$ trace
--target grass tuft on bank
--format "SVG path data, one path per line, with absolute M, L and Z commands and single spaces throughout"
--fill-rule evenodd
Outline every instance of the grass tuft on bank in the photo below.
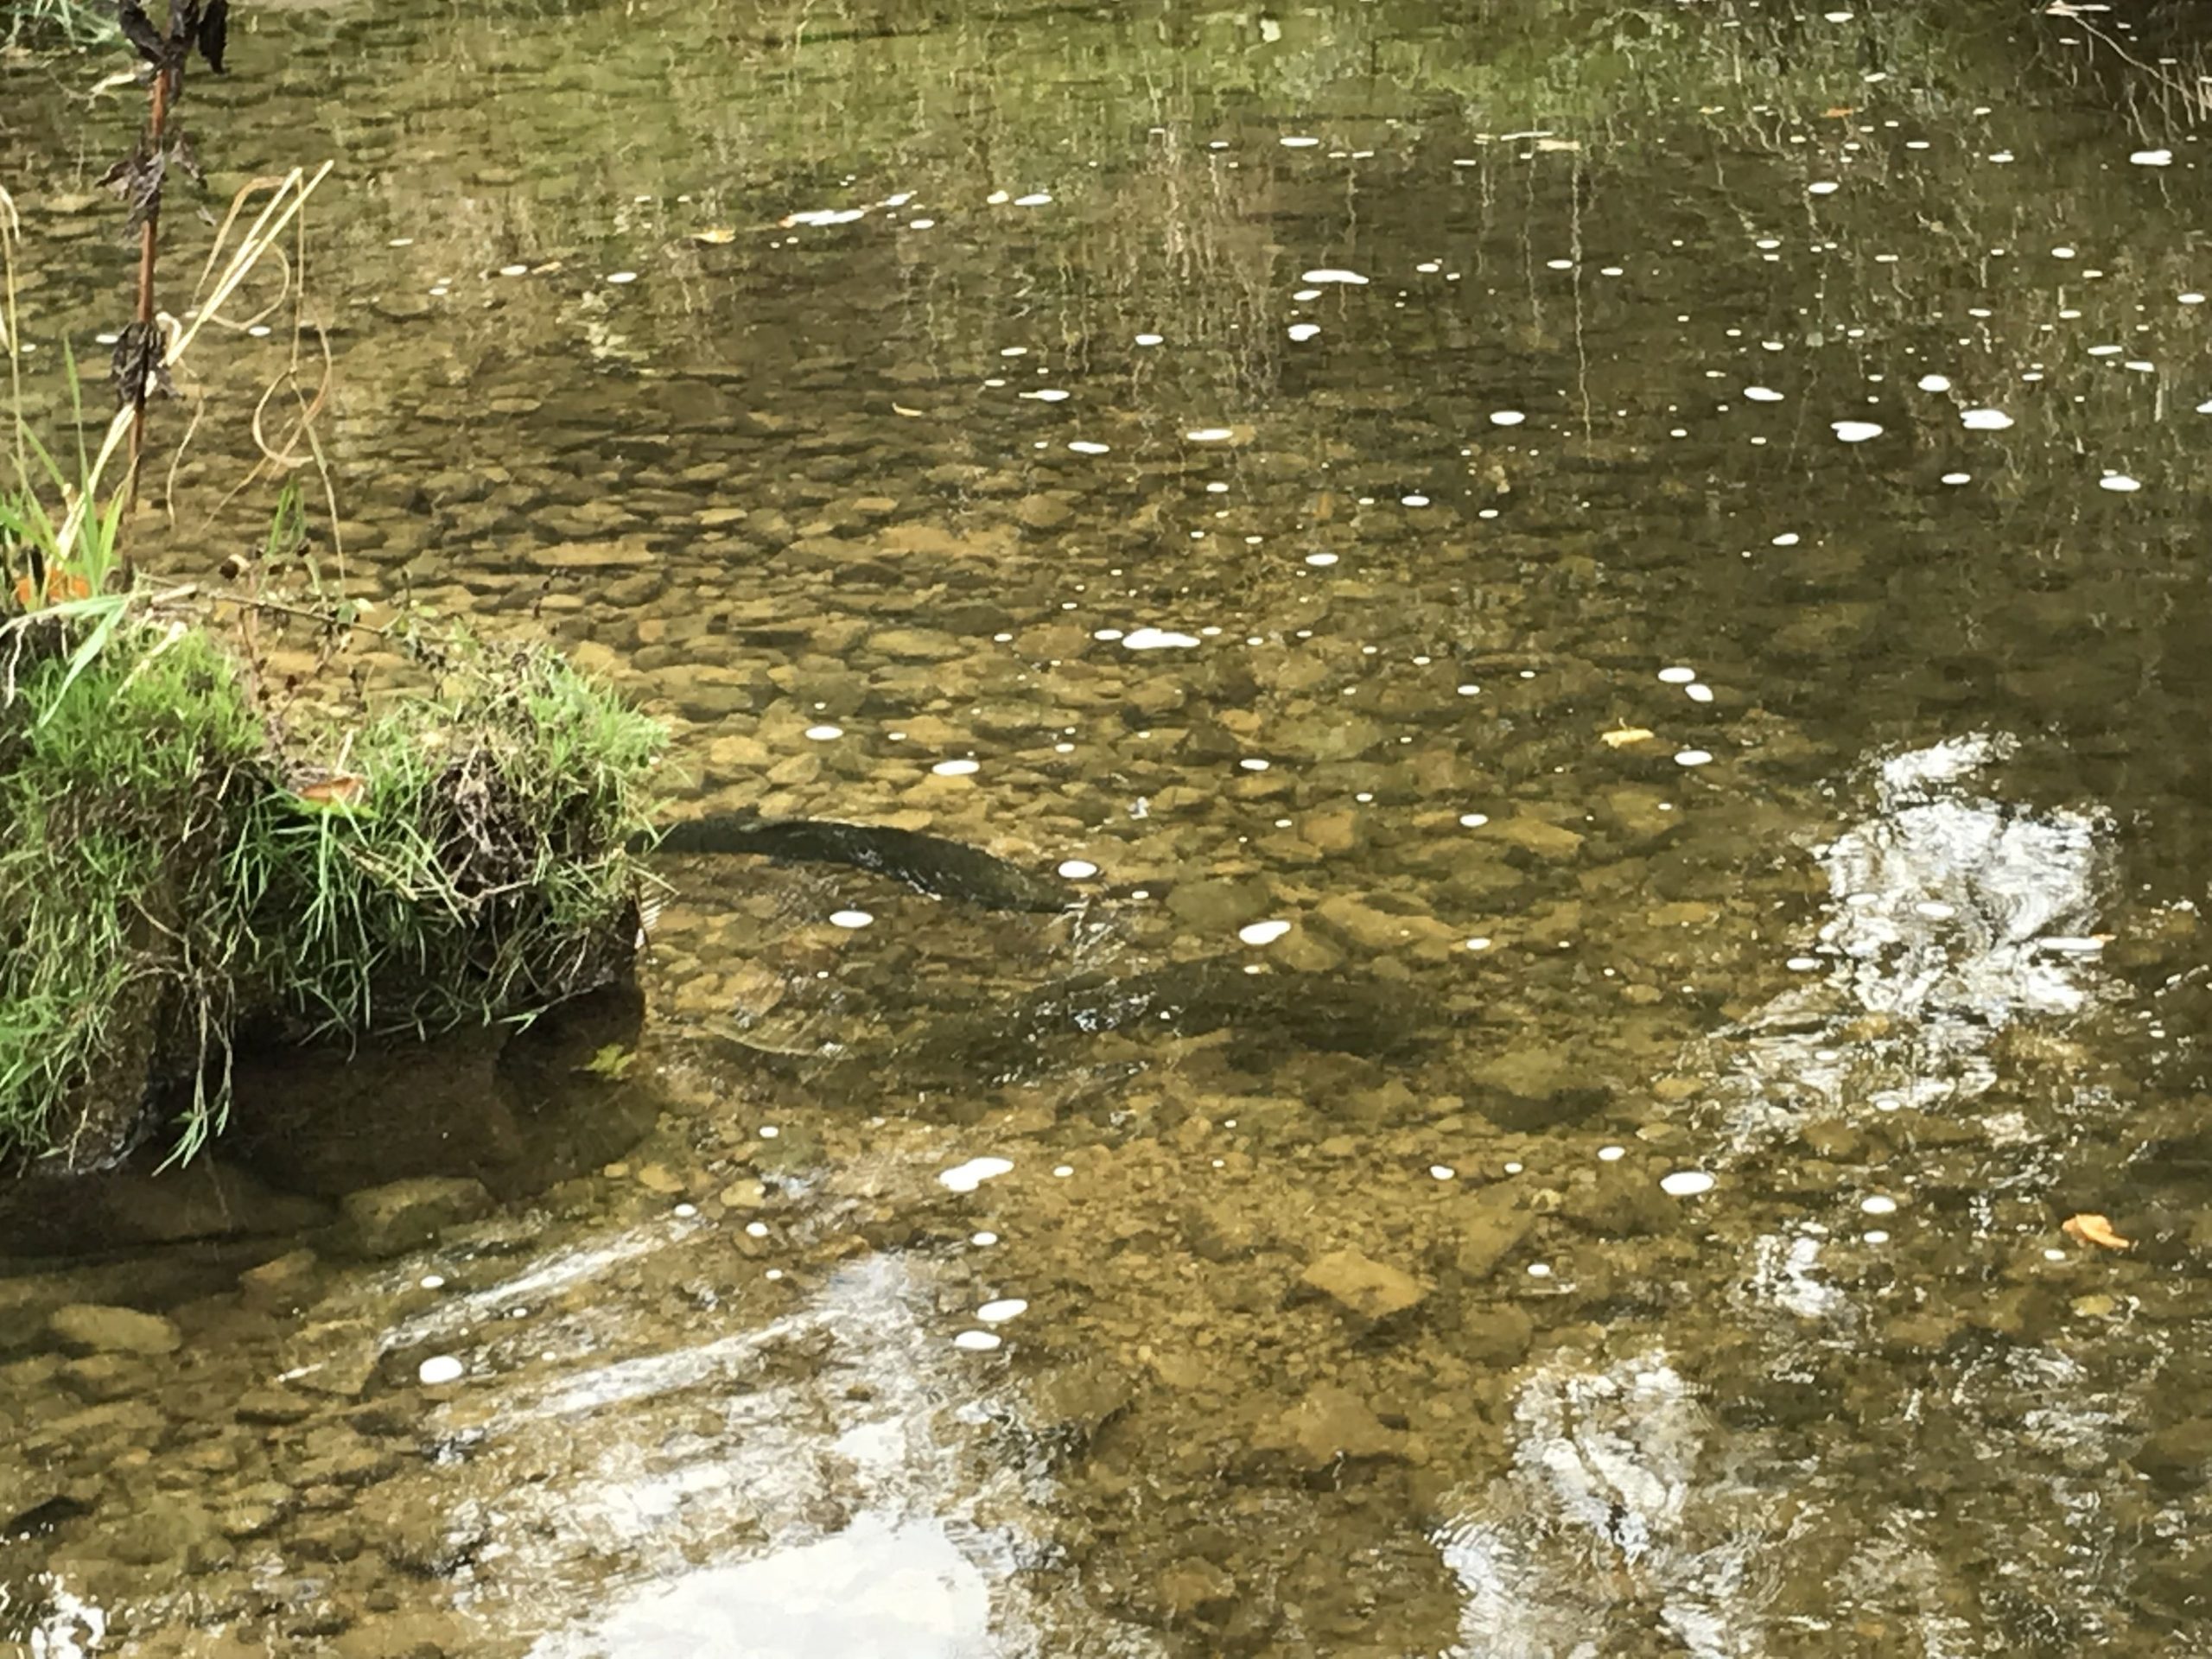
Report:
M 0 617 L 0 1166 L 48 1157 L 86 1168 L 112 1159 L 146 1133 L 149 1103 L 165 1095 L 183 1103 L 169 1130 L 187 1156 L 223 1125 L 232 1043 L 437 1033 L 466 1025 L 523 1020 L 627 970 L 643 876 L 626 848 L 647 825 L 663 732 L 543 646 L 500 649 L 458 637 L 423 648 L 430 689 L 391 698 L 358 722 L 307 728 L 278 742 L 238 664 L 204 620 L 143 595 L 112 594 Z

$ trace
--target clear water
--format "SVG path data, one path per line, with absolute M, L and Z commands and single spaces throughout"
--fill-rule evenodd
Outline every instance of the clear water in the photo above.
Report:
M 2212 607 L 2198 550 L 2210 415 L 2195 50 L 2183 17 L 1690 5 L 1324 3 L 1294 10 L 946 5 L 456 10 L 402 1 L 255 9 L 186 106 L 221 196 L 251 174 L 336 159 L 309 217 L 308 311 L 330 331 L 333 454 L 349 582 L 509 630 L 550 630 L 672 724 L 692 807 L 883 822 L 957 837 L 1099 890 L 1072 916 L 1005 915 L 827 868 L 672 861 L 637 1060 L 616 1086 L 570 1069 L 528 1105 L 620 1099 L 619 1147 L 474 1153 L 502 1204 L 414 1252 L 366 1263 L 267 1192 L 188 1240 L 9 1266 L 1 1321 L 0 1630 L 36 1655 L 970 1656 L 2172 1655 L 2205 1643 L 2212 1173 L 2202 1052 Z M 0 68 L 0 175 L 23 205 L 33 409 L 58 409 L 61 346 L 96 361 L 130 263 L 94 181 L 133 118 L 87 64 Z M 208 409 L 174 475 L 178 574 L 202 575 L 254 525 L 245 406 L 292 351 L 287 315 L 195 354 Z M 176 1355 L 88 1373 L 45 1333 L 56 1305 L 132 1301 L 175 1321 Z M 1135 1022 L 1027 1018 L 1076 976 L 1194 988 Z M 2087 1212 L 2133 1243 L 2113 1252 L 2061 1230 Z

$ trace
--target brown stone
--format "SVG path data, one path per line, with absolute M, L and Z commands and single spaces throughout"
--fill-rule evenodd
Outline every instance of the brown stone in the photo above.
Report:
M 1428 1294 L 1427 1287 L 1402 1269 L 1374 1261 L 1356 1249 L 1344 1249 L 1315 1259 L 1301 1274 L 1301 1283 L 1329 1297 L 1359 1318 L 1378 1321 L 1420 1305 Z

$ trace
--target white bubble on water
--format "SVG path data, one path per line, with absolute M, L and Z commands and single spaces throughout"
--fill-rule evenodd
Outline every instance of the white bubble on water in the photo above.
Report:
M 973 759 L 958 758 L 941 761 L 930 767 L 932 774 L 944 777 L 965 776 L 976 774 L 980 769 L 980 763 Z
M 2139 481 L 2126 474 L 2108 474 L 2099 480 L 2099 487 L 2109 492 L 2120 493 L 2133 493 L 2142 488 Z
M 465 1364 L 458 1357 L 440 1354 L 423 1360 L 418 1367 L 418 1379 L 426 1386 L 439 1386 L 457 1381 L 466 1373 Z
M 1662 1178 L 1659 1184 L 1663 1192 L 1675 1197 L 1689 1197 L 1700 1195 L 1712 1190 L 1717 1183 L 1714 1176 L 1703 1171 L 1686 1170 L 1671 1173 Z
M 608 274 L 605 280 L 611 284 L 619 285 L 626 285 L 638 281 L 638 273 L 634 271 L 623 270 Z
M 1818 181 L 1811 183 L 1807 187 L 1808 194 L 1815 195 L 1825 195 L 1833 194 L 1840 189 L 1840 184 L 1834 181 Z
M 1471 811 L 1459 816 L 1458 822 L 1462 827 L 1471 828 L 1479 828 L 1487 824 L 1491 820 L 1486 814 Z
M 1847 443 L 1858 443 L 1870 441 L 1883 435 L 1885 429 L 1878 423 L 1853 420 L 1840 420 L 1831 423 L 1832 431 L 1840 441 Z
M 2164 148 L 2141 149 L 2133 152 L 2128 158 L 2131 164 L 2140 166 L 2162 168 L 2171 165 L 2173 158 L 2171 150 Z
M 1134 343 L 1141 347 L 1157 346 L 1164 342 L 1164 336 L 1155 333 L 1140 333 L 1134 337 Z
M 1401 505 L 1409 508 L 1420 508 L 1430 505 L 1430 499 L 1425 495 L 1412 493 L 1401 498 Z
M 1322 141 L 1317 137 L 1304 136 L 1284 136 L 1277 141 L 1283 148 L 1300 149 L 1317 147 Z
M 1862 1212 L 1871 1215 L 1884 1215 L 1894 1213 L 1897 1208 L 1897 1201 L 1892 1198 L 1884 1195 L 1877 1194 L 1866 1197 L 1860 1203 L 1859 1207 Z
M 1950 390 L 1952 382 L 1946 377 L 1936 372 L 1923 375 L 1916 384 L 1921 391 L 1931 393 L 1939 393 Z
M 844 735 L 844 731 L 842 728 L 832 723 L 823 723 L 808 727 L 803 734 L 810 740 L 819 741 L 828 741 Z
M 1334 268 L 1323 268 L 1304 271 L 1301 281 L 1313 285 L 1342 285 L 1367 286 L 1370 279 L 1363 275 L 1347 270 Z
M 1625 1155 L 1625 1148 L 1618 1145 L 1608 1144 L 1599 1148 L 1596 1156 L 1600 1162 L 1613 1162 L 1621 1160 Z
M 1001 1323 L 1017 1317 L 1027 1310 L 1029 1304 L 1025 1299 L 1006 1298 L 988 1302 L 976 1308 L 976 1318 L 987 1324 Z
M 1087 455 L 1101 455 L 1109 453 L 1109 446 L 1094 441 L 1079 440 L 1071 442 L 1067 447 L 1072 452 Z
M 1339 556 L 1332 552 L 1320 551 L 1305 556 L 1304 563 L 1309 566 L 1323 568 L 1336 565 L 1339 561 Z
M 1963 472 L 1952 472 L 1942 474 L 1940 480 L 1943 484 L 1948 486 L 1961 486 L 1970 482 L 1973 475 Z
M 1511 410 L 1492 411 L 1489 417 L 1491 423 L 1502 427 L 1517 426 L 1525 421 L 1527 416 L 1522 411 Z
M 968 1330 L 957 1333 L 952 1339 L 952 1345 L 963 1351 L 982 1352 L 995 1351 L 1001 1346 L 1003 1339 L 996 1333 L 981 1330 Z
M 1688 748 L 1677 752 L 1673 757 L 1676 763 L 1686 767 L 1701 766 L 1710 763 L 1714 757 L 1708 752 L 1694 748 Z
M 1069 880 L 1085 880 L 1096 876 L 1099 872 L 1099 867 L 1090 861 L 1077 858 L 1071 858 L 1061 862 L 1057 868 L 1057 874 Z
M 1696 680 L 1698 677 L 1696 670 L 1689 666 L 1676 665 L 1666 667 L 1660 671 L 1657 677 L 1662 683 L 1670 684 L 1687 684 Z
M 1190 441 L 1198 442 L 1215 442 L 1227 441 L 1235 435 L 1233 429 L 1222 427 L 1209 427 L 1192 429 L 1186 432 L 1185 436 Z
M 871 925 L 875 918 L 870 912 L 857 909 L 841 909 L 831 913 L 829 919 L 833 925 L 848 930 L 859 930 Z
M 1303 342 L 1317 337 L 1321 332 L 1319 325 L 1310 322 L 1298 322 L 1289 326 L 1287 331 L 1288 338 L 1294 342 Z
M 1145 651 L 1195 648 L 1201 644 L 1199 639 L 1190 634 L 1149 626 L 1141 626 L 1126 634 L 1121 641 L 1127 650 Z
M 1784 395 L 1778 391 L 1762 385 L 1752 385 L 1745 388 L 1743 395 L 1749 401 L 1758 403 L 1777 403 L 1783 400 Z
M 1694 683 L 1684 688 L 1686 695 L 1693 701 L 1700 703 L 1709 703 L 1713 701 L 1714 694 L 1712 688 L 1700 683 Z
M 1015 1167 L 1011 1160 L 988 1155 L 976 1157 L 940 1173 L 938 1177 L 939 1184 L 954 1192 L 967 1193 L 975 1192 L 982 1182 L 1008 1173 Z
M 1049 204 L 1053 199 L 1048 192 L 1033 192 L 1015 199 L 1014 206 L 1030 207 Z
M 1287 920 L 1268 919 L 1249 924 L 1239 929 L 1237 937 L 1242 943 L 1250 946 L 1266 946 L 1286 936 L 1292 931 L 1293 924 Z

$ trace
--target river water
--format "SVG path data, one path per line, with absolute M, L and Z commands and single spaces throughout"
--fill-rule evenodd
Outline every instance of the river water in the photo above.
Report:
M 1066 878 L 1093 896 L 1067 915 L 1006 913 L 829 868 L 670 858 L 637 1043 L 531 1074 L 510 1141 L 397 1170 L 372 1147 L 290 1179 L 267 1163 L 143 1242 L 0 1262 L 0 1639 L 30 1655 L 981 1659 L 984 1656 L 1944 1656 L 2212 1652 L 2212 1147 L 2202 1060 L 2212 599 L 2201 561 L 2212 405 L 2195 44 L 2162 13 L 1705 3 L 1062 7 L 1020 3 L 454 8 L 292 3 L 234 20 L 231 76 L 188 88 L 216 206 L 251 175 L 334 160 L 295 264 L 335 365 L 327 446 L 351 585 L 510 631 L 550 630 L 674 729 L 676 812 L 739 808 L 928 830 Z M 0 66 L 0 177 L 22 205 L 33 414 L 61 409 L 60 348 L 99 361 L 132 262 L 94 181 L 133 121 L 98 60 Z M 287 308 L 194 353 L 207 410 L 173 476 L 175 568 L 200 575 L 253 527 L 246 410 L 293 349 Z M 493 1209 L 373 1247 L 330 1205 L 395 1173 L 482 1177 Z M 168 1323 L 87 1328 L 53 1313 L 128 1303 Z M 2090 1214 L 2129 1249 L 2063 1230 Z

